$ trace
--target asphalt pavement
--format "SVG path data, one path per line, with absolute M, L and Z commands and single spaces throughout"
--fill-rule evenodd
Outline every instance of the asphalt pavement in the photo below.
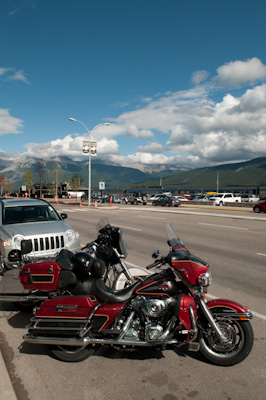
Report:
M 15 393 L 9 373 L 1 350 L 0 351 L 0 388 L 1 398 L 7 400 L 17 400 L 17 397 Z M 228 211 L 233 211 L 231 210 L 238 211 L 247 211 L 252 213 L 250 208 L 243 207 L 242 209 L 234 207 L 233 208 L 225 207 Z M 201 205 L 200 207 L 199 205 L 192 207 L 194 206 L 190 204 L 189 203 L 188 208 L 212 208 L 213 210 L 213 206 L 211 207 Z M 2 346 L 2 339 L 0 335 L 0 350 Z M 108 206 L 105 204 L 97 205 L 100 206 Z M 167 209 L 165 209 L 165 211 L 170 211 Z
M 17 400 L 17 398 L 8 372 L 2 355 L 2 351 L 0 351 L 0 388 L 1 398 L 7 400 Z

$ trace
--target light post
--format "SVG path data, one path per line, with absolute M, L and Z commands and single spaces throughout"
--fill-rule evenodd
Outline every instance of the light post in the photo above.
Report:
M 88 206 L 92 205 L 91 204 L 91 134 L 94 130 L 100 126 L 108 126 L 111 124 L 109 123 L 103 123 L 96 125 L 90 132 L 88 129 L 85 124 L 80 121 L 73 118 L 69 118 L 70 121 L 79 122 L 86 130 L 88 134 L 89 138 L 89 155 L 88 174 Z

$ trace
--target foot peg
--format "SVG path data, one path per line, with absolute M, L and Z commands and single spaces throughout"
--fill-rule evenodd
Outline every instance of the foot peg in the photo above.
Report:
M 188 350 L 191 351 L 198 352 L 200 348 L 200 344 L 196 342 L 190 342 L 188 345 Z

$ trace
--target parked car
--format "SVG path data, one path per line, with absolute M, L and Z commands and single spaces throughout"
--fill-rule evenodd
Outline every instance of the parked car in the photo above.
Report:
M 179 207 L 177 206 L 181 205 L 181 201 L 177 198 L 175 197 L 177 196 L 171 196 L 172 201 L 172 205 L 176 207 Z
M 117 195 L 112 195 L 108 197 L 107 196 L 106 202 L 107 202 L 111 203 L 109 202 L 116 203 L 121 203 L 122 201 L 122 199 Z
M 166 207 L 172 206 L 178 207 L 181 203 L 179 200 L 172 196 L 173 197 L 171 197 L 167 195 L 161 195 L 161 196 L 154 200 L 153 199 L 152 205 L 155 206 L 159 205 L 164 206 L 168 206 Z
M 150 202 L 157 199 L 158 198 L 163 194 L 151 194 L 153 195 L 149 195 L 147 199 L 148 202 Z
M 263 202 L 258 203 L 253 206 L 253 210 L 255 213 L 266 212 L 266 201 L 261 201 Z
M 139 192 L 132 192 L 122 197 L 122 202 L 123 204 L 127 204 L 129 203 L 133 205 L 141 204 L 146 205 L 147 203 L 147 196 L 145 193 Z
M 200 195 L 199 195 L 193 198 L 193 201 L 204 201 L 202 202 L 206 201 L 209 201 L 210 197 L 210 195 L 202 194 Z
M 174 196 L 174 197 L 182 202 L 185 201 L 189 201 L 187 198 L 181 195 L 176 195 L 178 196 Z
M 244 202 L 256 202 L 260 201 L 260 198 L 257 196 L 253 194 L 251 195 L 247 195 L 243 194 L 245 195 L 241 195 L 241 201 Z
M 17 265 L 8 260 L 8 255 L 11 250 L 20 248 L 21 239 L 32 239 L 33 250 L 28 256 L 31 258 L 39 257 L 37 258 L 54 257 L 63 247 L 75 253 L 80 249 L 80 242 L 79 233 L 63 220 L 68 216 L 64 213 L 59 215 L 51 204 L 43 200 L 35 199 L 0 199 L 0 269 L 16 267 Z

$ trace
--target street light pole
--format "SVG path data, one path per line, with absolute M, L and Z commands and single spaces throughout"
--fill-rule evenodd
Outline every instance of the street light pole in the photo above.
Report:
M 69 118 L 70 121 L 79 122 L 86 130 L 88 134 L 89 138 L 89 155 L 88 174 L 88 206 L 92 205 L 91 204 L 91 133 L 100 126 L 108 126 L 111 124 L 109 123 L 103 123 L 96 125 L 90 132 L 88 129 L 85 124 L 80 121 L 73 118 Z

